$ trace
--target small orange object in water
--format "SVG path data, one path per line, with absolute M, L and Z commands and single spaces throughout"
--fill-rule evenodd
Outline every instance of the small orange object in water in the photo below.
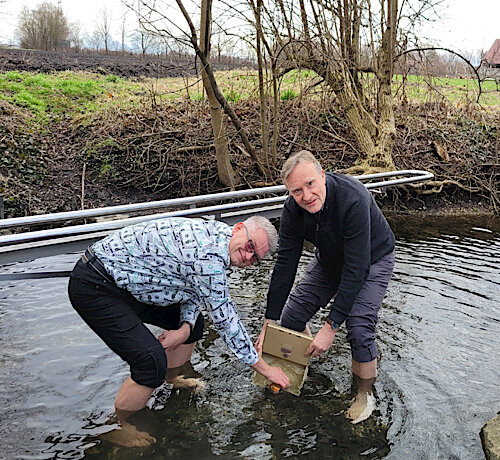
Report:
M 280 392 L 282 388 L 280 385 L 273 383 L 270 386 L 270 390 L 274 393 L 276 394 Z

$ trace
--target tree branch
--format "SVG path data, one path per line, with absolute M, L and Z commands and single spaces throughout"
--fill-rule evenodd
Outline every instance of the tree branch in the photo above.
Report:
M 431 51 L 435 51 L 439 50 L 448 52 L 458 57 L 464 61 L 473 71 L 477 78 L 479 91 L 478 95 L 476 99 L 476 103 L 479 103 L 479 100 L 482 93 L 482 83 L 483 79 L 479 75 L 478 70 L 481 64 L 477 67 L 472 64 L 466 57 L 459 53 L 448 48 L 438 47 L 425 47 L 423 48 L 416 48 L 404 51 L 394 57 L 394 62 L 396 62 L 399 58 L 403 56 L 414 52 Z
M 266 173 L 265 170 L 260 162 L 253 147 L 250 143 L 248 136 L 239 119 L 232 108 L 228 103 L 219 89 L 211 66 L 207 59 L 206 54 L 199 49 L 196 30 L 181 0 L 175 0 L 188 24 L 191 34 L 191 42 L 196 54 L 201 61 L 207 74 L 215 96 L 220 104 L 235 126 L 248 152 L 256 163 L 259 170 L 265 177 Z

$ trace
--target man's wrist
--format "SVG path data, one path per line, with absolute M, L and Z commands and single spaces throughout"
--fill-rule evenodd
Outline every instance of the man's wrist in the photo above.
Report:
M 187 324 L 189 328 L 189 335 L 191 335 L 193 328 L 192 324 L 188 321 L 183 321 L 180 326 L 181 327 L 185 324 Z
M 252 368 L 252 369 L 259 373 L 263 375 L 264 369 L 266 369 L 266 365 L 268 367 L 267 363 L 259 356 L 259 358 L 257 362 L 249 366 Z
M 332 320 L 331 318 L 327 317 L 325 321 L 330 326 L 332 330 L 338 330 L 340 328 L 340 324 L 337 323 Z

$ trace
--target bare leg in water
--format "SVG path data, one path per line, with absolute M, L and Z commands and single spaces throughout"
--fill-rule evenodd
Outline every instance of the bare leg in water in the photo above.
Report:
M 354 382 L 354 387 L 357 391 L 354 401 L 346 413 L 346 417 L 351 420 L 354 424 L 365 420 L 369 418 L 375 408 L 375 398 L 373 394 L 373 387 L 377 374 L 377 358 L 369 362 L 363 363 L 352 360 L 352 369 Z M 305 327 L 304 333 L 312 337 L 312 335 L 308 326 Z
M 193 344 L 181 345 L 175 351 L 175 356 L 171 352 L 167 351 L 167 357 L 168 367 L 166 377 L 166 382 L 173 385 L 173 389 L 189 389 L 195 392 L 195 393 L 203 390 L 205 386 L 204 382 L 198 378 L 186 378 L 182 375 L 179 375 L 181 367 L 190 360 L 194 347 L 194 342 Z M 186 347 L 181 350 L 178 350 L 182 347 Z
M 129 376 L 122 385 L 115 399 L 115 414 L 121 427 L 100 436 L 100 439 L 108 441 L 114 444 L 126 447 L 144 447 L 156 442 L 156 439 L 148 433 L 140 431 L 133 425 L 127 421 L 129 417 L 138 411 L 144 408 L 155 388 L 147 387 L 136 383 Z
M 104 434 L 99 437 L 114 444 L 126 447 L 143 447 L 148 446 L 156 442 L 156 439 L 148 433 L 140 431 L 133 425 L 128 422 L 129 417 L 146 406 L 146 404 L 155 389 L 136 383 L 129 376 L 122 385 L 115 399 L 115 413 L 121 428 Z M 166 382 L 174 384 L 174 388 L 183 388 L 198 389 L 204 383 L 197 379 L 184 379 L 183 376 L 178 376 L 180 367 L 188 361 L 189 361 L 195 344 L 180 345 L 174 350 L 166 351 L 168 367 L 167 371 Z
M 377 358 L 367 363 L 362 363 L 352 360 L 352 367 L 354 388 L 357 389 L 357 393 L 353 402 L 346 414 L 346 417 L 352 421 L 352 423 L 358 423 L 369 418 L 375 408 L 375 398 L 373 394 L 373 386 L 376 379 L 377 371 Z

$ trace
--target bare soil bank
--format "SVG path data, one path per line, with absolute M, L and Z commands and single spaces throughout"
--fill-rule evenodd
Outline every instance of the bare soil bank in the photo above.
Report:
M 111 74 L 123 77 L 176 77 L 194 75 L 196 71 L 194 57 L 178 56 L 161 57 L 148 55 L 144 56 L 128 53 L 111 52 L 107 54 L 87 51 L 79 53 L 73 52 L 55 52 L 49 51 L 0 48 L 0 71 L 23 71 L 44 73 L 69 70 L 76 71 L 84 71 L 105 74 Z M 213 63 L 213 67 L 217 70 L 229 69 L 242 65 L 242 61 L 234 58 L 235 62 L 219 63 Z

